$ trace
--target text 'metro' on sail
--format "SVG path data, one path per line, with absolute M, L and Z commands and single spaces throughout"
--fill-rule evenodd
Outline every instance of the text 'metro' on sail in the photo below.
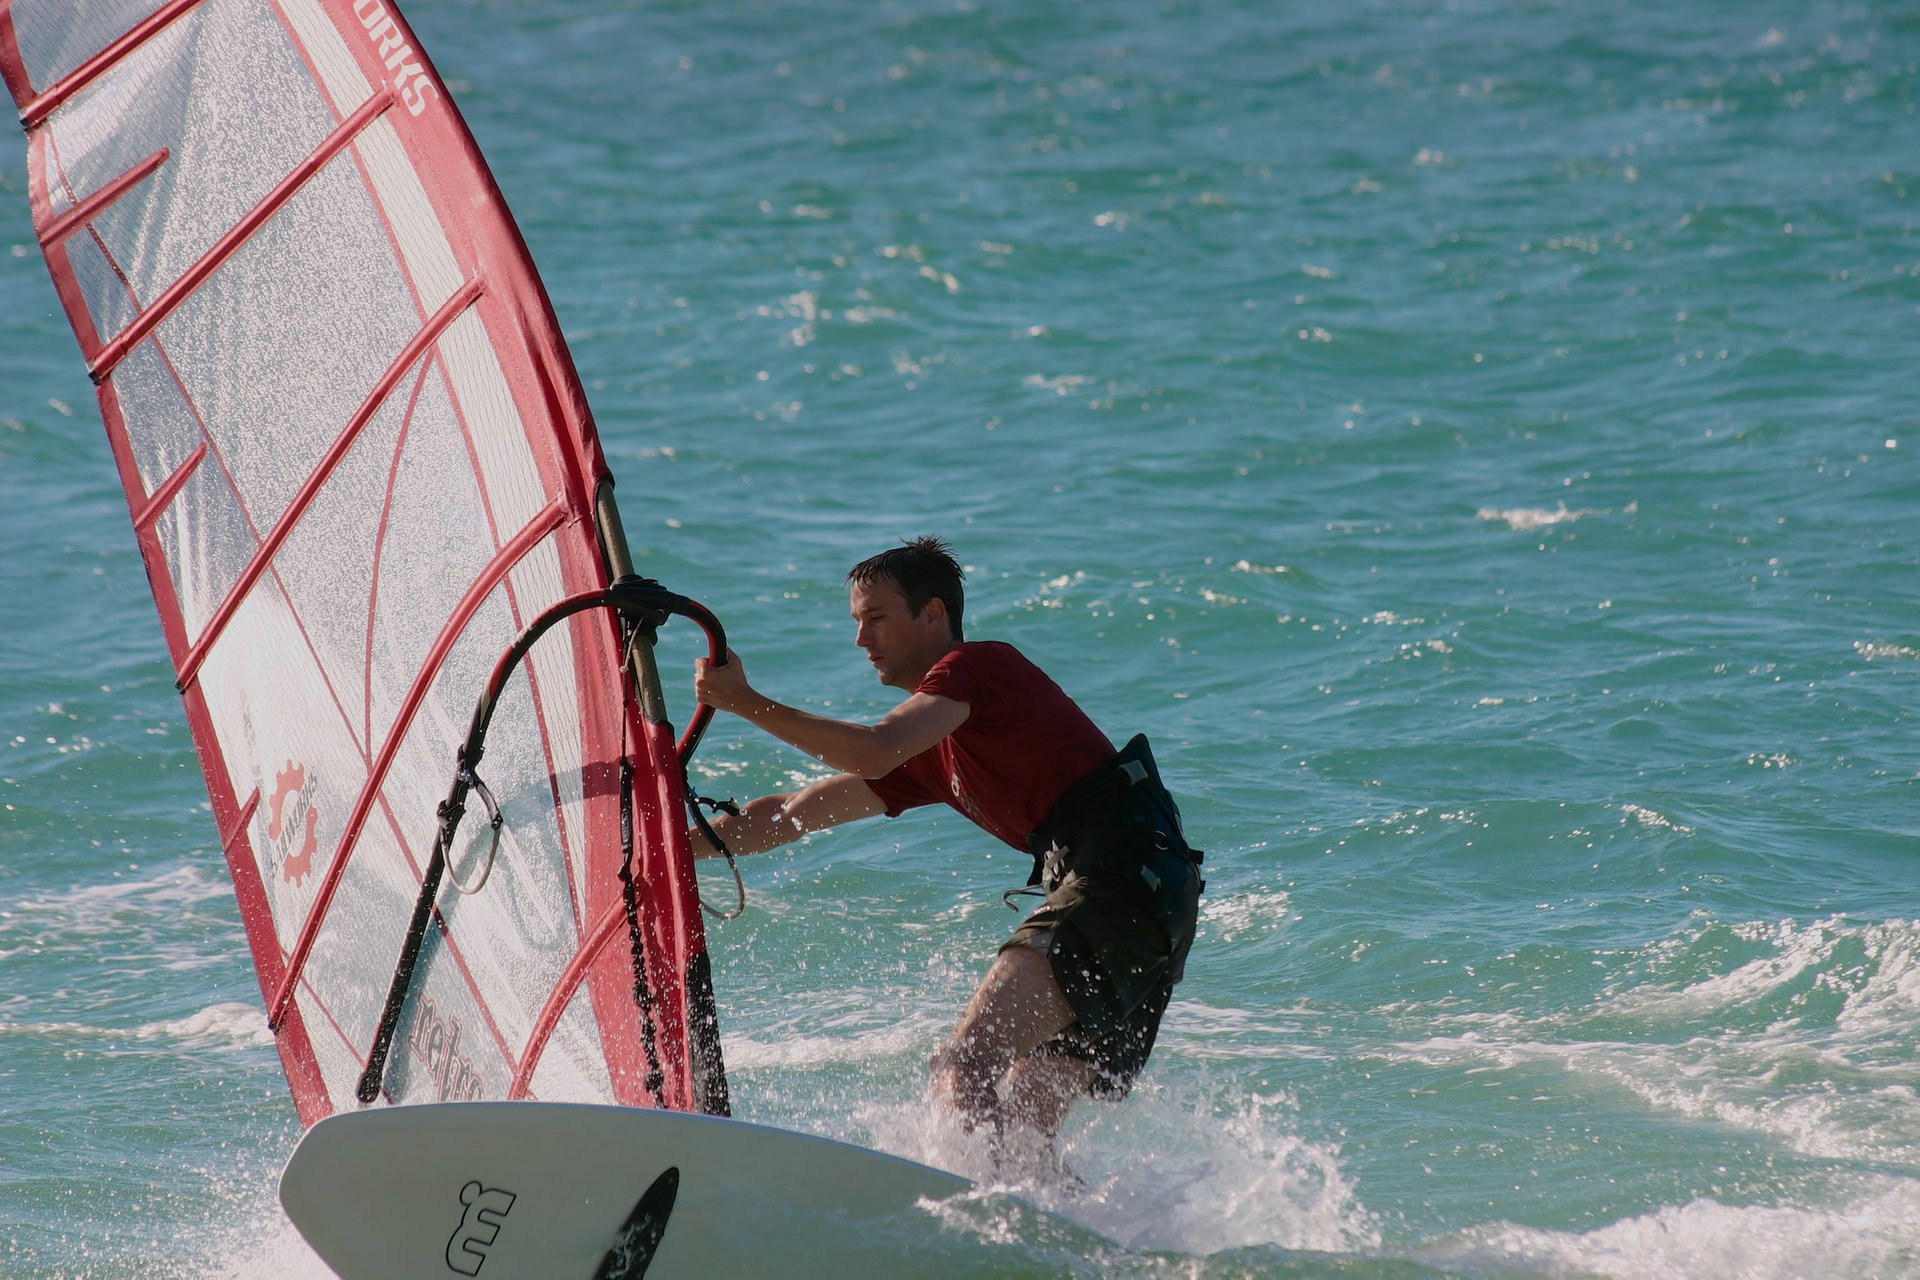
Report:
M 411 981 L 393 982 L 476 697 L 517 635 L 556 604 L 608 587 L 614 571 L 599 512 L 609 477 L 577 376 L 517 229 L 434 68 L 390 0 L 0 0 L 0 66 L 28 132 L 34 226 L 98 394 L 198 750 L 268 1010 L 300 1116 L 308 1123 L 355 1102 L 392 991 L 398 1016 L 373 1093 L 395 1101 L 522 1097 L 723 1111 L 725 1093 L 675 745 L 662 717 L 640 711 L 621 646 L 631 622 L 595 609 L 559 621 L 502 689 L 485 746 L 485 798 L 500 809 L 499 844 L 481 881 L 489 828 L 471 815 L 449 844 L 448 890 L 430 899 Z M 631 847 L 631 927 L 623 847 Z

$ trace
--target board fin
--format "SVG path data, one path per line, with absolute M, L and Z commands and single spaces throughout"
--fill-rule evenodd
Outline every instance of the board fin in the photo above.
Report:
M 678 1192 L 680 1174 L 677 1166 L 669 1166 L 637 1201 L 610 1250 L 606 1254 L 594 1276 L 594 1280 L 642 1280 L 664 1236 Z

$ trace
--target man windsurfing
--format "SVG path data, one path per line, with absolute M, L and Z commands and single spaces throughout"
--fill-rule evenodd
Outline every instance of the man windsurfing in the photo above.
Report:
M 924 536 L 860 562 L 848 574 L 855 639 L 884 683 L 907 692 L 906 699 L 874 725 L 829 719 L 771 700 L 755 690 L 733 654 L 724 665 L 696 662 L 695 693 L 702 703 L 739 716 L 840 771 L 792 792 L 760 797 L 713 825 L 733 854 L 759 853 L 836 824 L 941 802 L 951 805 L 991 834 L 1036 858 L 1032 883 L 1044 886 L 1045 902 L 1007 939 L 955 1027 L 932 1058 L 935 1093 L 971 1127 L 986 1125 L 998 1137 L 1012 1124 L 1029 1126 L 1050 1141 L 1078 1097 L 1123 1098 L 1144 1065 L 1194 936 L 1202 856 L 1189 848 L 1143 736 L 1116 753 L 1108 739 L 1054 682 L 1010 644 L 962 640 L 963 572 L 944 543 Z M 697 832 L 694 845 L 702 857 L 720 852 Z

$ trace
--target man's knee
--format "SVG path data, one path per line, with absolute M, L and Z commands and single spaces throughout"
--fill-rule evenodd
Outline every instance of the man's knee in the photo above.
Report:
M 996 1033 L 997 1029 L 990 1019 L 971 1024 L 963 1021 L 936 1049 L 930 1059 L 930 1066 L 935 1075 L 956 1075 L 981 1079 L 997 1078 L 1016 1057 L 1016 1049 L 1005 1037 Z
M 1056 1108 L 1062 1112 L 1079 1098 L 1090 1094 L 1095 1069 L 1088 1062 L 1063 1054 L 1053 1053 L 1018 1058 L 1007 1072 L 1003 1087 L 1009 1106 L 1015 1109 L 1051 1110 Z

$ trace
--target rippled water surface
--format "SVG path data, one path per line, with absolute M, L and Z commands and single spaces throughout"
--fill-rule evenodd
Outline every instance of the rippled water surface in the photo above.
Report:
M 851 647 L 840 575 L 897 536 L 942 532 L 970 566 L 968 633 L 1021 644 L 1116 737 L 1148 731 L 1209 859 L 1202 933 L 1150 1070 L 1130 1102 L 1080 1113 L 1065 1146 L 1089 1193 L 1043 1200 L 1079 1225 L 1068 1229 L 992 1196 L 941 1210 L 956 1276 L 1920 1277 L 1920 925 L 1916 865 L 1920 304 L 1920 17 L 1901 4 L 1421 2 L 750 3 L 416 0 L 404 7 L 477 134 L 539 262 L 590 391 L 644 569 L 713 606 L 763 688 L 825 714 L 876 717 L 890 702 Z M 317 1275 L 272 1197 L 296 1130 L 125 510 L 83 369 L 31 239 L 19 135 L 0 140 L 0 1039 L 0 1259 L 8 1276 Z M 939 1161 L 949 1141 L 926 1120 L 924 1061 L 1015 919 L 998 898 L 1026 869 L 955 816 L 921 814 L 826 835 L 748 864 L 749 914 L 713 934 L 726 1051 L 741 1115 Z M 725 722 L 708 739 L 703 783 L 744 797 L 809 775 L 804 758 Z

